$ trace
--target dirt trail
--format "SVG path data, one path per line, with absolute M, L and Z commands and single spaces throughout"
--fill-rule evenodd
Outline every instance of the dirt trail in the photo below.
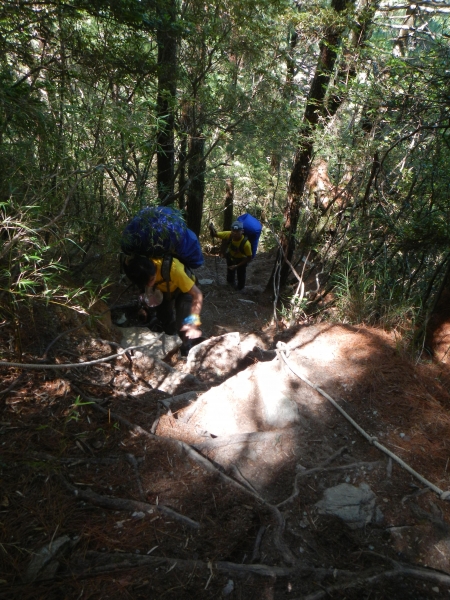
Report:
M 378 330 L 326 323 L 306 325 L 277 333 L 270 324 L 274 312 L 270 294 L 263 291 L 273 261 L 261 254 L 249 268 L 247 294 L 240 294 L 225 286 L 225 263 L 210 256 L 198 274 L 204 294 L 203 327 L 215 349 L 216 362 L 206 360 L 176 392 L 181 398 L 154 386 L 176 372 L 185 377 L 194 363 L 176 355 L 159 364 L 137 353 L 84 368 L 38 371 L 5 370 L 1 392 L 2 548 L 0 571 L 2 597 L 9 599 L 114 598 L 234 599 L 335 598 L 435 598 L 450 592 L 450 504 L 367 441 L 326 398 L 333 398 L 361 427 L 441 490 L 450 490 L 449 464 L 450 402 L 447 365 L 412 361 L 402 354 L 396 338 Z M 120 340 L 120 330 L 103 324 L 97 332 L 80 330 L 53 347 L 51 361 L 62 363 L 92 360 L 117 352 L 117 347 L 98 340 Z M 325 500 L 337 490 L 348 495 L 334 514 Z M 59 328 L 71 328 L 68 316 L 52 315 Z M 4 357 L 8 356 L 8 331 L 0 338 Z M 27 361 L 38 357 L 31 338 Z M 219 362 L 228 356 L 229 371 L 218 370 Z

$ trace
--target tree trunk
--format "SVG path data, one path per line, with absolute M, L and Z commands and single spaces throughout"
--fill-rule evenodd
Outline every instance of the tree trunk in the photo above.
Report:
M 178 205 L 180 210 L 184 210 L 186 206 L 186 193 L 185 189 L 186 183 L 186 171 L 187 145 L 187 139 L 184 134 L 180 142 L 179 161 L 179 168 L 178 187 L 179 191 L 178 196 Z
M 188 147 L 188 136 L 190 125 L 189 106 L 189 102 L 184 102 L 182 105 L 178 126 L 178 131 L 180 139 L 180 145 L 178 165 L 179 174 L 178 179 L 178 205 L 180 210 L 185 210 L 186 206 L 186 191 L 187 185 L 186 170 L 186 166 L 188 158 L 187 145 Z
M 190 182 L 187 194 L 187 201 L 186 205 L 187 213 L 187 226 L 198 236 L 200 235 L 203 209 L 205 186 L 205 165 L 204 156 L 205 138 L 200 134 L 190 138 L 189 149 L 188 176 Z
M 175 31 L 176 13 L 176 0 L 170 0 L 166 2 L 161 2 L 158 8 L 160 25 L 157 32 L 158 58 L 158 82 L 157 105 L 158 126 L 157 143 L 157 185 L 159 202 L 167 204 L 174 193 L 174 110 L 176 95 L 177 71 L 177 39 Z
M 225 204 L 223 216 L 223 231 L 227 231 L 231 230 L 231 226 L 233 222 L 233 214 L 234 192 L 234 182 L 232 178 L 228 177 L 226 181 L 226 187 Z
M 222 230 L 227 231 L 231 230 L 231 226 L 233 222 L 234 188 L 234 182 L 232 178 L 228 177 L 226 181 L 226 186 L 225 203 L 223 215 L 223 225 Z M 221 244 L 220 253 L 223 257 L 225 254 L 226 248 L 228 244 L 228 240 L 222 240 Z
M 313 135 L 323 111 L 325 97 L 337 56 L 337 49 L 343 30 L 341 25 L 330 26 L 327 34 L 320 44 L 318 63 L 308 96 L 304 115 L 300 132 L 298 148 L 295 155 L 287 192 L 287 200 L 284 210 L 284 219 L 280 238 L 281 246 L 279 253 L 283 254 L 280 279 L 280 286 L 285 285 L 290 269 L 288 264 L 283 258 L 291 261 L 295 248 L 295 238 L 299 217 L 302 199 L 313 153 Z M 332 8 L 338 13 L 343 11 L 347 4 L 347 0 L 332 0 Z M 308 245 L 308 239 L 302 241 L 303 246 Z M 270 284 L 273 279 L 274 273 L 272 273 Z

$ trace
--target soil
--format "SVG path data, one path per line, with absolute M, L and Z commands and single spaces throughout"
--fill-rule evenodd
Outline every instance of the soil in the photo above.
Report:
M 272 294 L 264 289 L 274 258 L 261 253 L 249 267 L 247 290 L 241 294 L 226 285 L 224 260 L 209 255 L 198 274 L 204 295 L 203 330 L 207 337 L 239 332 L 244 356 L 226 373 L 207 367 L 189 389 L 208 399 L 189 419 L 190 402 L 166 408 L 176 392 L 158 390 L 138 367 L 138 353 L 83 367 L 61 367 L 119 353 L 122 329 L 110 321 L 125 315 L 128 324 L 139 323 L 137 298 L 111 265 L 93 265 L 86 278 L 109 269 L 113 279 L 107 304 L 97 303 L 89 313 L 104 313 L 99 321 L 66 309 L 38 309 L 21 317 L 21 363 L 53 365 L 53 369 L 2 367 L 0 433 L 0 597 L 7 599 L 201 599 L 228 598 L 232 600 L 436 598 L 450 595 L 450 505 L 444 494 L 450 489 L 450 374 L 447 349 L 450 336 L 450 315 L 444 302 L 433 317 L 423 358 L 410 357 L 399 333 L 329 322 L 306 321 L 291 327 L 280 318 L 275 326 Z M 362 527 L 352 528 L 340 517 L 322 513 L 319 505 L 327 490 L 345 483 L 355 488 L 370 487 L 377 509 Z M 261 396 L 281 387 L 298 408 L 298 419 L 284 428 L 267 426 L 244 390 L 244 381 L 269 381 Z M 17 335 L 6 320 L 0 326 L 1 361 L 17 361 Z M 235 425 L 219 419 L 215 424 L 206 410 L 226 389 Z M 189 362 L 175 351 L 164 360 L 174 369 L 186 374 Z M 360 429 L 339 412 L 334 401 Z

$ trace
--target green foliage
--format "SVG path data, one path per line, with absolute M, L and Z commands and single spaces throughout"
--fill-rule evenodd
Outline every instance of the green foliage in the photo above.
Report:
M 380 325 L 388 330 L 397 329 L 410 329 L 412 324 L 416 321 L 420 306 L 414 305 L 414 301 L 406 297 L 404 287 L 401 282 L 391 280 L 392 271 L 387 264 L 380 261 L 368 266 L 364 261 L 364 255 L 356 252 L 345 257 L 341 268 L 337 268 L 333 277 L 333 295 L 335 299 L 335 309 L 334 318 L 344 323 L 355 324 Z
M 78 422 L 82 417 L 82 407 L 84 406 L 93 404 L 93 402 L 82 402 L 80 397 L 78 395 L 75 399 L 74 403 L 70 406 L 70 410 L 68 412 L 66 416 L 66 421 L 65 419 L 66 425 L 72 421 Z
M 307 298 L 299 296 L 298 294 L 294 293 L 291 297 L 285 298 L 281 303 L 281 308 L 277 310 L 280 318 L 288 327 L 291 327 L 306 320 L 308 312 L 308 307 L 310 303 Z
M 174 157 L 176 176 L 187 166 L 181 153 L 185 140 L 204 138 L 205 217 L 221 221 L 226 180 L 234 181 L 234 215 L 248 210 L 271 225 L 277 235 L 281 231 L 293 156 L 302 142 L 298 135 L 322 40 L 331 29 L 343 34 L 336 49 L 338 58 L 317 126 L 308 138 L 314 149 L 312 160 L 326 162 L 330 185 L 327 208 L 320 207 L 309 189 L 301 199 L 297 243 L 317 256 L 328 292 L 334 286 L 340 316 L 350 322 L 383 323 L 414 322 L 420 310 L 427 311 L 441 285 L 450 244 L 450 141 L 447 129 L 450 108 L 448 22 L 433 12 L 409 37 L 403 52 L 395 51 L 398 33 L 382 11 L 373 13 L 371 3 L 358 13 L 359 2 L 338 15 L 328 0 L 314 0 L 300 4 L 282 0 L 224 0 L 212 3 L 137 2 L 133 0 L 26 4 L 5 0 L 0 7 L 0 206 L 2 221 L 0 259 L 1 311 L 13 320 L 20 302 L 61 302 L 81 309 L 81 297 L 97 291 L 89 284 L 70 292 L 63 284 L 65 275 L 94 249 L 116 252 L 121 229 L 132 214 L 157 200 L 156 182 L 158 135 L 171 121 L 166 114 L 158 114 L 158 33 L 168 28 L 178 44 L 176 74 L 176 90 L 167 107 L 176 115 Z M 301 318 L 306 306 L 296 298 L 284 301 L 283 316 Z M 271 233 L 262 243 L 267 249 L 275 244 Z

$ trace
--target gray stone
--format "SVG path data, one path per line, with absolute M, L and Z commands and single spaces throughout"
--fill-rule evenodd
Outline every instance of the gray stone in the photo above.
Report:
M 362 483 L 358 488 L 349 484 L 343 483 L 326 490 L 322 499 L 316 505 L 320 514 L 337 516 L 343 520 L 350 528 L 355 529 L 361 528 L 372 521 L 373 518 L 379 518 L 379 515 L 374 514 L 376 509 L 375 504 L 375 495 L 366 483 Z
M 210 382 L 218 381 L 222 379 L 237 367 L 241 358 L 240 341 L 240 336 L 238 332 L 234 332 L 219 336 L 210 338 L 194 347 L 190 351 L 187 358 L 186 367 L 186 371 L 198 375 L 205 374 L 208 378 Z
M 151 332 L 147 327 L 122 327 L 123 336 L 121 342 L 123 348 L 134 346 L 144 346 L 150 343 L 147 347 L 141 348 L 134 353 L 140 353 L 145 356 L 162 359 L 166 357 L 170 352 L 180 347 L 182 343 L 178 335 L 171 336 L 164 334 L 156 341 L 160 333 Z
M 183 373 L 175 369 L 158 358 L 140 354 L 133 359 L 133 370 L 134 374 L 139 376 L 154 388 L 166 392 L 173 394 L 181 393 L 198 386 L 200 383 L 194 375 L 187 373 Z

